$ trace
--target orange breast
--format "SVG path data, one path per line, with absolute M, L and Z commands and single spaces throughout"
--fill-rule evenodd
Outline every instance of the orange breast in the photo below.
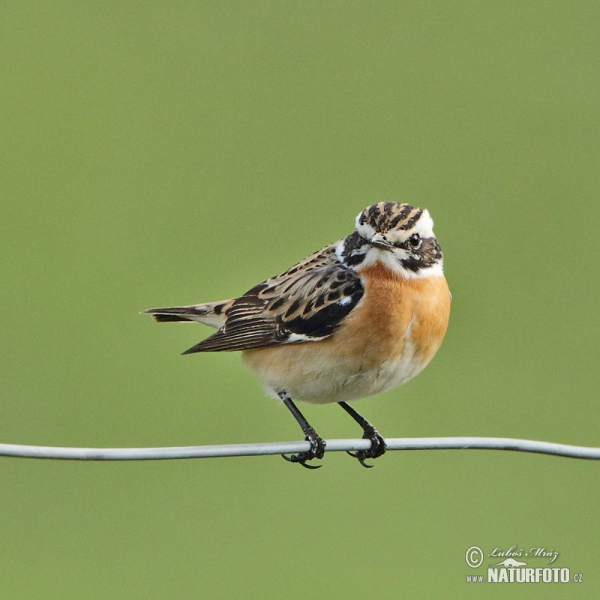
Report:
M 363 352 L 366 366 L 375 366 L 386 358 L 394 358 L 402 354 L 407 340 L 414 346 L 415 358 L 428 363 L 439 348 L 447 328 L 450 311 L 450 292 L 445 278 L 441 276 L 407 279 L 380 264 L 376 263 L 363 269 L 361 273 L 365 281 L 365 293 L 364 300 L 347 318 L 342 327 L 330 338 L 331 342 L 352 352 Z

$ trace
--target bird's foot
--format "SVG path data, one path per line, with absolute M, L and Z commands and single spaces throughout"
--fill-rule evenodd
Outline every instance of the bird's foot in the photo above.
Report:
M 364 463 L 365 459 L 375 459 L 383 455 L 386 451 L 387 447 L 384 439 L 372 425 L 370 428 L 365 429 L 362 439 L 369 439 L 371 442 L 371 448 L 367 450 L 361 450 L 354 452 L 346 452 L 351 456 L 357 459 L 364 468 L 371 468 L 375 465 Z
M 307 461 L 314 459 L 321 459 L 323 458 L 326 446 L 326 442 L 311 428 L 306 434 L 305 438 L 311 445 L 310 450 L 289 456 L 282 454 L 282 457 L 289 462 L 298 463 L 304 467 L 310 469 L 318 469 L 323 465 L 313 465 L 307 464 Z

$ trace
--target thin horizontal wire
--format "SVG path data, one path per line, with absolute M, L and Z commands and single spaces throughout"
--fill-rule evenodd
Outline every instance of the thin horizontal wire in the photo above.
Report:
M 285 442 L 178 447 L 132 448 L 81 448 L 36 446 L 5 444 L 0 444 L 0 456 L 13 457 L 70 460 L 118 461 L 129 460 L 155 460 L 246 456 L 255 456 L 298 453 L 309 450 L 310 444 L 304 440 L 296 442 Z M 537 441 L 507 438 L 457 437 L 442 437 L 438 438 L 386 438 L 387 450 L 435 450 L 468 449 L 504 450 L 538 453 L 575 458 L 600 460 L 600 448 L 584 447 Z M 371 446 L 370 440 L 360 439 L 335 439 L 326 441 L 326 452 L 366 450 Z

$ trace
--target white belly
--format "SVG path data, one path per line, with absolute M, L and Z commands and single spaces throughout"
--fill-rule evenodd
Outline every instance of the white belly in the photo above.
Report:
M 303 352 L 292 365 L 287 360 L 261 361 L 260 367 L 252 359 L 252 354 L 244 356 L 244 362 L 257 371 L 263 385 L 269 395 L 276 397 L 278 391 L 285 390 L 292 399 L 319 404 L 354 400 L 374 395 L 397 387 L 418 374 L 428 364 L 415 356 L 414 344 L 407 342 L 400 356 L 382 361 L 378 366 L 365 369 L 360 360 L 350 360 L 346 357 L 321 356 L 318 346 L 311 344 L 315 353 L 310 357 Z

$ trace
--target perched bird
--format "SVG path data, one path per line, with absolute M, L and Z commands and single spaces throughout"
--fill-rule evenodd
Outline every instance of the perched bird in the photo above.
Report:
M 297 420 L 311 446 L 310 450 L 284 458 L 313 469 L 306 461 L 323 458 L 326 443 L 309 424 L 293 400 L 319 404 L 336 402 L 357 421 L 364 431 L 363 438 L 371 440 L 371 449 L 352 454 L 366 467 L 365 459 L 381 456 L 386 450 L 385 442 L 374 426 L 351 407 L 347 402 L 386 391 L 404 383 L 419 373 L 431 360 L 440 346 L 448 325 L 451 295 L 443 273 L 443 254 L 433 231 L 433 222 L 428 211 L 403 203 L 382 202 L 368 207 L 357 216 L 353 233 L 309 256 L 282 274 L 260 283 L 238 298 L 195 305 L 147 310 L 158 322 L 195 321 L 217 328 L 217 332 L 183 353 L 243 350 L 243 362 L 256 372 L 268 393 L 281 399 Z

